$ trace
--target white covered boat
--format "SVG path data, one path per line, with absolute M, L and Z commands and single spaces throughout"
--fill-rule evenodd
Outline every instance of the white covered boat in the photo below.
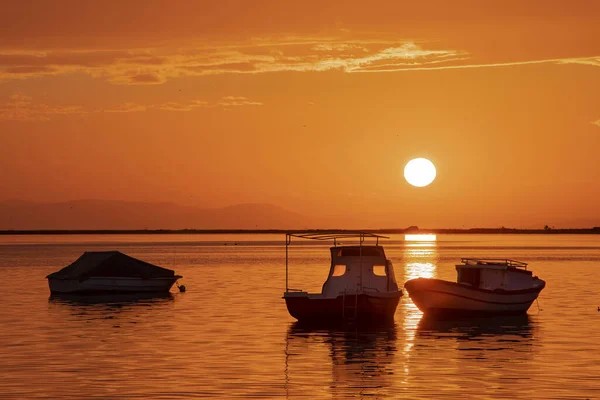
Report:
M 134 258 L 117 251 L 105 251 L 101 252 L 86 252 L 71 264 L 58 271 L 48 275 L 47 277 L 51 293 L 87 294 L 92 293 L 163 293 L 168 292 L 172 286 L 181 276 L 175 274 L 173 270 L 160 267 Z
M 545 282 L 532 274 L 525 263 L 513 260 L 488 258 L 484 259 L 472 258 L 463 258 L 460 265 L 456 265 L 457 275 L 457 282 L 428 278 L 418 278 L 407 281 L 405 287 L 410 297 L 417 307 L 426 314 L 443 315 L 464 315 L 468 316 L 489 315 L 504 315 L 525 313 L 545 286 Z

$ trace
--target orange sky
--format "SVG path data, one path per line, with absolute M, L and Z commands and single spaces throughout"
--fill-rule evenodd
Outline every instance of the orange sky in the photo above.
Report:
M 48 202 L 79 199 L 108 199 L 152 202 L 167 201 L 206 208 L 251 202 L 270 203 L 307 215 L 360 215 L 367 227 L 402 227 L 410 225 L 433 227 L 494 227 L 591 226 L 600 224 L 600 168 L 597 163 L 600 135 L 600 1 L 374 1 L 304 2 L 260 1 L 169 2 L 141 0 L 113 2 L 85 1 L 5 1 L 0 16 L 0 198 Z M 437 180 L 427 188 L 413 188 L 402 179 L 403 164 L 415 157 L 428 157 L 438 166 Z

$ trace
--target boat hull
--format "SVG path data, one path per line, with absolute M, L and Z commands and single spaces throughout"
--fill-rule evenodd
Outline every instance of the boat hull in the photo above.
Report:
M 320 298 L 316 296 L 312 297 L 306 293 L 288 296 L 285 293 L 284 297 L 288 311 L 292 317 L 303 323 L 327 323 L 356 322 L 386 322 L 393 321 L 394 316 L 397 306 L 402 295 L 401 291 L 376 295 L 367 294 L 349 295 L 343 295 L 333 298 Z
M 512 315 L 526 313 L 530 306 L 534 302 L 545 285 L 545 281 L 539 280 L 539 285 L 526 290 L 487 290 L 475 288 L 452 282 L 435 279 L 418 278 L 410 280 L 405 283 L 405 288 L 415 305 L 425 314 L 447 316 L 476 316 L 499 315 Z
M 180 276 L 152 278 L 147 279 L 131 277 L 91 277 L 84 280 L 72 279 L 62 279 L 48 278 L 49 286 L 51 293 L 90 294 L 119 293 L 167 293 Z

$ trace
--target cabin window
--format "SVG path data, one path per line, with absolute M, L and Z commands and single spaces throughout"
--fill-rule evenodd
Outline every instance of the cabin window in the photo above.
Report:
M 377 276 L 386 276 L 386 266 L 384 265 L 374 265 L 373 268 L 373 274 Z
M 459 283 L 464 283 L 472 285 L 474 287 L 479 287 L 481 278 L 480 275 L 481 271 L 480 269 L 462 268 L 459 270 L 458 279 Z
M 333 271 L 332 276 L 341 276 L 345 274 L 346 270 L 346 265 L 335 265 Z

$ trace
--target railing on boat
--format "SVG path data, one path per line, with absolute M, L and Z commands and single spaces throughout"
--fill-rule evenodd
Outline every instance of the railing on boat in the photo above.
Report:
M 504 265 L 510 267 L 527 269 L 527 263 L 521 262 L 516 260 L 499 258 L 461 258 L 461 262 L 466 265 Z
M 329 240 L 334 240 L 334 246 L 337 246 L 337 239 L 358 238 L 361 244 L 363 243 L 365 238 L 376 238 L 376 245 L 378 245 L 379 238 L 389 239 L 389 237 L 375 234 L 374 233 L 358 231 L 325 231 L 327 232 L 309 233 L 293 233 L 295 232 L 286 233 L 286 245 L 291 244 L 291 238 L 294 237 L 305 239 L 326 241 Z

